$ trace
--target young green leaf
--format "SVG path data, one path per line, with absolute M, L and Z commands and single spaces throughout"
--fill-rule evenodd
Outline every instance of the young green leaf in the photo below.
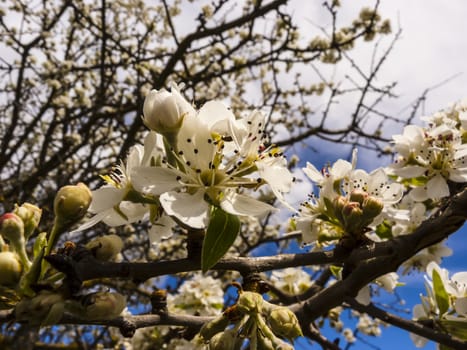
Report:
M 448 310 L 450 305 L 449 298 L 449 296 L 446 291 L 444 285 L 440 276 L 436 269 L 433 269 L 432 275 L 433 283 L 433 289 L 435 294 L 435 298 L 439 309 L 440 311 L 440 316 L 444 315 Z
M 205 272 L 219 261 L 233 244 L 236 238 L 240 228 L 240 221 L 237 216 L 227 213 L 220 208 L 216 207 L 213 207 L 208 228 L 204 240 L 202 250 L 202 259 L 201 263 L 202 271 Z

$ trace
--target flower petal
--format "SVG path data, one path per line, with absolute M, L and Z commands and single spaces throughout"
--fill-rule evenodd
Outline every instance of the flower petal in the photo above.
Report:
M 408 165 L 410 166 L 405 166 L 401 168 L 392 168 L 392 169 L 394 173 L 395 174 L 404 178 L 412 178 L 421 176 L 425 173 L 427 169 L 424 167 L 416 165 Z
M 98 213 L 86 221 L 74 230 L 69 233 L 71 234 L 75 234 L 75 233 L 83 231 L 95 225 L 103 219 L 107 214 L 106 210 Z
M 90 206 L 89 211 L 93 213 L 98 213 L 110 209 L 117 204 L 122 201 L 126 193 L 125 189 L 121 189 L 108 185 L 110 186 L 106 185 L 92 192 L 92 201 Z
M 426 183 L 428 197 L 432 199 L 438 199 L 449 196 L 450 192 L 449 193 L 449 188 L 447 183 L 443 176 L 438 174 L 436 176 L 429 180 L 427 184 Z
M 306 168 L 303 168 L 303 172 L 307 175 L 309 179 L 316 183 L 321 183 L 324 179 L 324 178 L 321 172 L 312 164 L 308 162 L 306 164 Z
M 365 305 L 369 305 L 371 302 L 371 297 L 369 284 L 361 289 L 360 290 L 355 298 L 355 300 L 361 304 Z
M 172 192 L 166 192 L 160 196 L 160 202 L 167 215 L 175 217 L 183 223 L 193 228 L 205 228 L 207 224 L 209 216 L 209 206 L 204 200 L 204 190 L 198 190 L 195 194 Z
M 258 216 L 260 217 L 268 213 L 273 211 L 277 211 L 276 208 L 266 203 L 257 200 L 251 197 L 241 194 L 236 193 L 232 191 L 229 191 L 220 202 L 220 205 L 223 210 L 229 213 L 234 215 L 247 216 Z
M 183 186 L 180 182 L 181 181 L 189 182 L 188 177 L 183 173 L 175 169 L 172 169 L 160 167 L 136 167 L 131 175 L 133 188 L 134 187 L 137 191 L 154 195 L 159 195 L 166 192 L 179 188 Z
M 166 239 L 170 238 L 173 234 L 172 228 L 175 226 L 175 222 L 167 215 L 162 215 L 152 226 L 148 231 L 148 237 L 151 245 L 160 243 L 162 239 Z
M 318 240 L 319 228 L 318 230 L 319 225 L 315 223 L 317 215 L 313 216 L 303 217 L 297 217 L 295 221 L 297 230 L 301 231 L 302 237 L 303 242 L 307 244 L 313 243 Z
M 114 209 L 108 210 L 106 216 L 101 220 L 106 224 L 113 227 L 127 224 L 135 222 L 141 220 L 145 216 L 148 211 L 147 207 L 141 204 L 127 201 L 122 201 L 119 205 L 119 213 Z
M 220 101 L 209 101 L 203 105 L 203 107 L 199 110 L 198 117 L 201 121 L 207 125 L 209 129 L 222 135 L 228 134 L 229 130 L 229 122 L 235 121 L 235 117 L 231 110 L 227 108 L 225 104 Z
M 413 188 L 409 193 L 410 197 L 415 201 L 418 202 L 422 202 L 428 199 L 427 189 L 426 186 L 418 186 L 420 187 Z
M 461 298 L 457 298 L 454 303 L 454 307 L 456 311 L 459 315 L 463 315 L 463 316 L 467 315 L 467 297 L 463 297 Z
M 352 169 L 352 164 L 347 161 L 340 159 L 333 164 L 331 168 L 331 175 L 337 179 L 341 179 L 345 177 Z

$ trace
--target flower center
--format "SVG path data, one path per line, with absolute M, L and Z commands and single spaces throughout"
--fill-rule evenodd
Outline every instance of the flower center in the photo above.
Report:
M 205 170 L 201 172 L 200 177 L 201 181 L 205 186 L 209 186 L 212 187 L 218 185 L 224 181 L 226 177 L 226 176 L 225 172 L 218 170 Z

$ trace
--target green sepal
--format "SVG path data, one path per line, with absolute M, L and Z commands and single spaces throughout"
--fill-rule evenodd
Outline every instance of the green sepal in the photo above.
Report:
M 240 229 L 240 221 L 237 216 L 227 213 L 220 208 L 213 206 L 211 212 L 210 219 L 206 234 L 203 241 L 201 267 L 203 272 L 205 272 L 217 263 L 224 255 L 233 244 L 237 236 Z
M 382 223 L 377 226 L 375 232 L 379 238 L 384 239 L 389 239 L 393 237 L 391 224 L 386 221 L 383 221 Z
M 45 253 L 46 244 L 40 248 L 40 251 L 36 252 L 36 243 L 34 249 L 34 259 L 30 269 L 21 278 L 19 283 L 19 287 L 22 294 L 31 297 L 35 295 L 35 293 L 30 286 L 36 284 L 40 276 L 43 263 L 42 259 Z
M 47 245 L 47 232 L 41 232 L 36 238 L 33 248 L 34 259 L 41 254 L 43 254 L 43 250 Z
M 123 200 L 128 201 L 135 203 L 148 204 L 159 204 L 159 202 L 158 198 L 155 198 L 144 195 L 137 191 L 132 188 L 126 193 L 126 194 Z
M 446 291 L 441 278 L 437 270 L 433 268 L 432 275 L 433 285 L 433 289 L 435 296 L 436 301 L 440 312 L 440 316 L 444 315 L 448 310 L 450 305 L 449 296 L 447 292 Z
M 344 269 L 340 266 L 332 265 L 330 266 L 330 270 L 332 274 L 336 279 L 341 280 L 342 278 L 342 269 Z

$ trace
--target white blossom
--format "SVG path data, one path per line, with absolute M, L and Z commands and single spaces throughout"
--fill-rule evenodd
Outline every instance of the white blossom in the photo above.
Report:
M 218 315 L 222 310 L 224 302 L 224 294 L 220 279 L 215 279 L 210 276 L 204 276 L 200 273 L 196 274 L 190 279 L 185 280 L 179 288 L 176 295 L 169 294 L 167 297 L 168 306 L 170 311 L 176 313 L 187 313 L 193 315 L 198 314 L 204 316 L 211 316 Z
M 296 295 L 302 293 L 310 287 L 312 283 L 309 273 L 300 268 L 288 268 L 281 270 L 273 270 L 271 277 L 271 281 L 275 287 L 287 293 Z
M 270 205 L 240 192 L 239 188 L 254 189 L 267 182 L 275 194 L 281 199 L 282 193 L 289 190 L 292 181 L 292 177 L 280 152 L 276 150 L 262 150 L 264 118 L 259 112 L 255 112 L 245 121 L 236 121 L 234 115 L 222 102 L 210 101 L 203 106 L 196 115 L 190 113 L 185 116 L 179 132 L 176 153 L 176 164 L 166 164 L 166 166 L 144 166 L 135 168 L 132 175 L 134 188 L 139 192 L 158 197 L 167 215 L 173 216 L 185 224 L 194 228 L 203 228 L 207 225 L 211 205 L 218 206 L 232 215 L 261 216 L 276 209 Z M 247 134 L 243 127 L 244 122 L 252 126 Z

